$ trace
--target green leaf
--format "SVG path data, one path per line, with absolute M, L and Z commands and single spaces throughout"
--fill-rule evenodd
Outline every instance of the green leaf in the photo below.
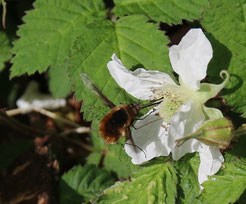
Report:
M 246 188 L 246 168 L 245 164 L 240 164 L 226 163 L 224 164 L 225 168 L 221 171 L 220 175 L 213 176 L 213 179 L 207 180 L 209 181 L 204 182 L 203 186 L 205 187 L 202 194 L 202 198 L 205 204 L 206 203 L 220 204 L 223 203 L 233 203 L 237 200 L 238 200 L 240 196 L 244 191 Z
M 107 171 L 116 173 L 119 179 L 125 178 L 125 179 L 130 177 L 132 174 L 132 169 L 124 162 L 120 160 L 119 159 L 113 152 L 109 151 L 108 151 L 104 157 L 103 160 L 103 166 Z M 102 154 L 98 152 L 93 152 L 88 156 L 87 161 L 88 164 L 93 164 L 98 166 L 100 163 L 102 158 Z
M 103 1 L 99 0 L 93 0 L 73 1 L 65 0 L 61 1 L 57 0 L 37 0 L 34 4 L 34 9 L 28 12 L 24 19 L 25 24 L 21 26 L 17 33 L 20 38 L 14 45 L 13 51 L 15 55 L 12 61 L 13 65 L 11 69 L 11 77 L 17 76 L 25 73 L 32 74 L 37 71 L 41 72 L 45 71 L 48 67 L 52 67 L 55 73 L 59 73 L 59 77 L 57 79 L 53 79 L 57 75 L 53 73 L 49 74 L 52 79 L 51 86 L 55 96 L 62 96 L 60 89 L 58 94 L 55 93 L 59 87 L 58 79 L 62 79 L 60 75 L 65 73 L 65 67 L 61 65 L 68 56 L 73 42 L 76 38 L 83 33 L 83 29 L 85 25 L 92 22 L 96 19 L 101 19 L 105 18 L 106 14 L 104 7 Z M 65 85 L 66 93 L 70 88 L 70 84 L 66 75 L 63 81 L 63 89 Z
M 208 2 L 205 0 L 194 1 L 192 0 L 139 0 L 114 0 L 115 4 L 115 8 L 114 11 L 117 16 L 128 15 L 140 14 L 145 15 L 150 18 L 158 22 L 160 21 L 168 23 L 181 23 L 183 19 L 191 20 L 195 19 L 199 19 L 203 10 L 208 6 Z
M 4 67 L 4 63 L 8 61 L 11 57 L 11 51 L 10 51 L 12 46 L 11 45 L 11 40 L 7 35 L 7 34 L 1 31 L 0 32 L 0 45 L 1 49 L 0 56 L 0 71 L 3 70 Z
M 98 165 L 101 161 L 103 152 L 104 150 L 104 154 L 103 165 L 106 170 L 115 172 L 117 174 L 118 178 L 126 178 L 132 175 L 132 173 L 139 169 L 139 165 L 133 165 L 130 158 L 126 154 L 124 149 L 123 148 L 125 138 L 123 138 L 116 143 L 117 144 L 113 144 L 105 145 L 105 144 L 102 138 L 99 136 L 98 131 L 99 121 L 97 120 L 93 120 L 91 136 L 91 140 L 93 147 L 99 152 L 95 152 L 89 155 L 88 160 L 88 164 L 93 164 Z
M 170 73 L 170 66 L 168 56 L 168 49 L 166 45 L 168 41 L 162 32 L 158 31 L 157 24 L 147 23 L 147 18 L 142 16 L 131 16 L 122 18 L 114 23 L 107 21 L 101 21 L 87 26 L 84 33 L 75 42 L 71 56 L 68 61 L 69 65 L 68 71 L 72 82 L 74 83 L 74 88 L 77 100 L 84 99 L 83 104 L 84 115 L 87 120 L 93 120 L 93 129 L 92 140 L 93 146 L 97 146 L 101 150 L 103 142 L 98 133 L 99 121 L 102 117 L 110 109 L 105 107 L 100 98 L 94 92 L 84 85 L 79 74 L 87 73 L 98 88 L 111 100 L 116 104 L 127 104 L 133 102 L 132 98 L 127 96 L 125 92 L 117 85 L 110 75 L 106 65 L 113 53 L 117 53 L 118 57 L 122 60 L 126 67 L 133 68 L 144 67 L 148 69 L 154 69 Z M 119 177 L 124 177 L 130 174 L 136 170 L 138 166 L 132 164 L 129 157 L 125 154 L 122 141 L 121 144 L 107 145 L 110 150 L 109 157 L 105 157 L 105 167 L 116 172 Z M 127 168 L 127 171 L 117 168 L 118 160 L 123 163 L 121 168 Z M 120 159 L 115 158 L 114 163 L 110 164 L 109 159 L 112 155 Z
M 242 113 L 246 118 L 246 105 L 242 99 L 246 97 L 246 85 L 244 82 L 246 79 L 246 44 L 245 37 L 246 31 L 245 12 L 246 14 L 245 0 L 237 0 L 233 1 L 223 0 L 215 0 L 210 2 L 210 8 L 204 11 L 201 23 L 202 25 L 210 35 L 208 35 L 210 41 L 211 41 L 214 51 L 214 55 L 209 67 L 208 72 L 208 76 L 215 76 L 219 77 L 219 72 L 223 69 L 227 69 L 231 75 L 229 82 L 227 84 L 226 89 L 223 93 L 227 101 L 227 103 L 233 107 L 236 112 Z
M 151 165 L 136 173 L 131 179 L 131 181 L 118 182 L 113 186 L 109 188 L 104 191 L 104 195 L 100 197 L 98 203 L 169 203 L 167 204 L 175 203 L 175 198 L 177 194 L 176 187 L 177 178 L 176 176 L 176 172 L 173 166 L 169 163 L 160 163 Z
M 99 129 L 99 120 L 95 119 L 94 119 L 92 124 L 91 127 L 92 128 L 91 135 L 91 142 L 94 148 L 97 150 L 101 151 L 105 149 L 105 144 L 103 138 L 102 140 L 102 136 L 101 138 L 98 133 Z
M 73 203 L 73 204 L 91 201 L 95 200 L 101 193 L 104 189 L 112 185 L 115 181 L 113 177 L 106 171 L 103 169 L 98 169 L 96 166 L 92 165 L 88 165 L 81 167 L 82 166 L 77 166 L 72 169 L 62 176 L 62 179 L 60 183 L 60 203 L 65 204 L 69 203 Z
M 101 137 L 100 137 L 98 132 L 99 126 L 99 120 L 95 119 L 94 119 L 92 124 L 91 141 L 91 142 L 93 146 L 97 151 L 90 154 L 87 159 L 87 163 L 89 164 L 93 164 L 98 166 L 103 160 L 103 166 L 104 166 L 106 170 L 115 172 L 120 180 L 120 178 L 126 178 L 132 175 L 132 173 L 138 169 L 138 166 L 131 163 L 130 159 L 126 154 L 123 148 L 125 138 L 123 138 L 115 144 L 113 144 L 105 145 L 105 143 Z
M 118 161 L 122 163 L 121 165 L 124 169 L 122 172 L 122 170 L 118 168 L 114 168 L 114 172 L 115 170 L 119 176 L 120 173 L 120 175 L 124 174 L 124 175 L 128 174 L 130 176 L 135 172 L 141 169 L 140 165 L 136 165 L 131 162 L 131 158 L 127 155 L 124 148 L 125 142 L 125 138 L 121 138 L 116 144 L 109 144 L 108 147 L 109 151 L 110 149 L 109 157 L 111 153 L 111 156 L 117 157 L 116 163 Z M 115 167 L 117 166 L 112 166 L 112 164 L 110 164 L 110 162 L 108 158 L 106 159 L 105 157 L 105 167 Z
M 98 166 L 100 162 L 102 155 L 100 152 L 92 152 L 92 154 L 91 152 L 87 158 L 87 164 L 92 164 Z
M 54 67 L 56 68 L 52 68 L 48 71 L 49 77 L 49 87 L 51 92 L 54 97 L 59 98 L 65 97 L 71 92 L 72 88 L 72 87 L 65 65 L 61 65 L 59 66 Z
M 130 16 L 128 17 L 124 17 L 114 23 L 107 21 L 100 21 L 87 27 L 84 33 L 74 42 L 74 49 L 68 62 L 70 66 L 68 70 L 72 81 L 74 84 L 75 93 L 78 100 L 85 99 L 84 103 L 85 117 L 89 120 L 88 115 L 86 109 L 90 106 L 99 106 L 98 97 L 89 93 L 83 86 L 80 76 L 81 73 L 87 73 L 99 89 L 111 100 L 116 104 L 132 102 L 132 99 L 126 96 L 125 92 L 121 90 L 111 77 L 109 73 L 106 65 L 113 53 L 117 53 L 118 56 L 127 68 L 145 67 L 147 69 L 154 69 L 167 72 L 171 71 L 168 56 L 168 49 L 166 45 L 168 41 L 162 32 L 158 31 L 157 24 L 147 23 L 147 18 L 140 16 Z
M 198 154 L 188 154 L 179 160 L 175 162 L 175 166 L 177 171 L 178 179 L 178 199 L 179 203 L 187 203 L 187 204 L 191 203 L 195 204 L 196 203 L 200 203 L 202 202 L 198 200 L 198 198 L 200 194 L 200 186 L 198 182 L 198 168 L 200 163 L 200 159 Z
M 127 163 L 123 161 L 118 158 L 118 155 L 115 155 L 114 152 L 110 151 L 106 154 L 106 155 L 104 159 L 104 166 L 108 171 L 112 171 L 116 173 L 119 179 L 125 178 L 129 178 L 132 174 L 134 170 Z M 124 151 L 123 148 L 122 151 Z

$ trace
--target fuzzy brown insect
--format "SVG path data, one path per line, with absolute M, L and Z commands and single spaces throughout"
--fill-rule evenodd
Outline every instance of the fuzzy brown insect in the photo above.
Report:
M 134 103 L 125 105 L 119 105 L 117 106 L 114 104 L 105 96 L 102 93 L 94 84 L 86 74 L 83 73 L 80 75 L 85 85 L 88 86 L 98 94 L 106 105 L 111 108 L 111 111 L 110 111 L 104 116 L 100 122 L 99 126 L 99 130 L 100 136 L 104 139 L 106 143 L 111 144 L 119 140 L 122 136 L 126 136 L 126 142 L 129 138 L 131 141 L 133 146 L 136 146 L 133 139 L 131 135 L 130 127 L 132 126 L 135 119 L 139 113 L 141 109 L 161 103 L 161 100 L 155 101 L 148 104 L 144 105 L 138 103 Z

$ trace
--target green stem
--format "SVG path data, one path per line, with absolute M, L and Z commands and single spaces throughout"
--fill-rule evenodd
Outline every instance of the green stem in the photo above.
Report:
M 6 6 L 6 2 L 3 0 L 1 0 L 1 2 L 3 6 L 2 20 L 2 25 L 5 30 L 6 27 L 6 23 L 5 25 L 6 21 L 6 13 L 7 11 Z

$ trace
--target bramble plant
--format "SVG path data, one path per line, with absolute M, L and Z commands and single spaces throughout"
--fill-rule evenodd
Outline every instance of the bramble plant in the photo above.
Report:
M 84 101 L 81 110 L 86 121 L 92 121 L 90 136 L 90 154 L 82 159 L 84 165 L 73 167 L 60 177 L 58 195 L 61 203 L 94 203 L 214 203 L 245 203 L 246 175 L 245 125 L 246 109 L 246 37 L 246 0 L 202 0 L 198 1 L 186 0 L 79 0 L 74 1 L 64 0 L 35 0 L 32 9 L 27 11 L 15 35 L 11 28 L 11 20 L 8 20 L 8 0 L 2 0 L 0 6 L 4 5 L 3 18 L 6 29 L 0 30 L 0 70 L 3 74 L 7 61 L 11 63 L 10 80 L 26 75 L 45 74 L 52 98 L 65 98 L 73 92 L 78 101 Z M 81 81 L 81 73 L 87 74 L 101 92 L 115 104 L 145 103 L 154 99 L 164 99 L 154 110 L 144 110 L 139 114 L 145 118 L 134 123 L 138 129 L 132 128 L 132 137 L 139 150 L 124 142 L 125 138 L 112 145 L 106 145 L 99 135 L 98 127 L 100 120 L 109 110 L 98 96 Z M 217 105 L 218 98 L 223 99 L 224 103 Z M 8 83 L 2 82 L 2 87 L 6 87 Z M 27 110 L 35 109 L 34 105 Z M 173 40 L 178 36 L 179 40 Z

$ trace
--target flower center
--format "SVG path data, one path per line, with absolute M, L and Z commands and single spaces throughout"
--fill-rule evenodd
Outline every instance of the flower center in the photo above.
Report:
M 163 100 L 161 104 L 160 105 L 159 112 L 160 116 L 164 121 L 169 122 L 174 114 L 176 114 L 181 106 L 182 105 L 186 102 L 190 100 L 194 101 L 195 100 L 199 100 L 196 95 L 194 91 L 184 86 L 167 84 L 164 84 L 164 86 L 158 89 L 154 90 L 156 98 L 163 98 Z

